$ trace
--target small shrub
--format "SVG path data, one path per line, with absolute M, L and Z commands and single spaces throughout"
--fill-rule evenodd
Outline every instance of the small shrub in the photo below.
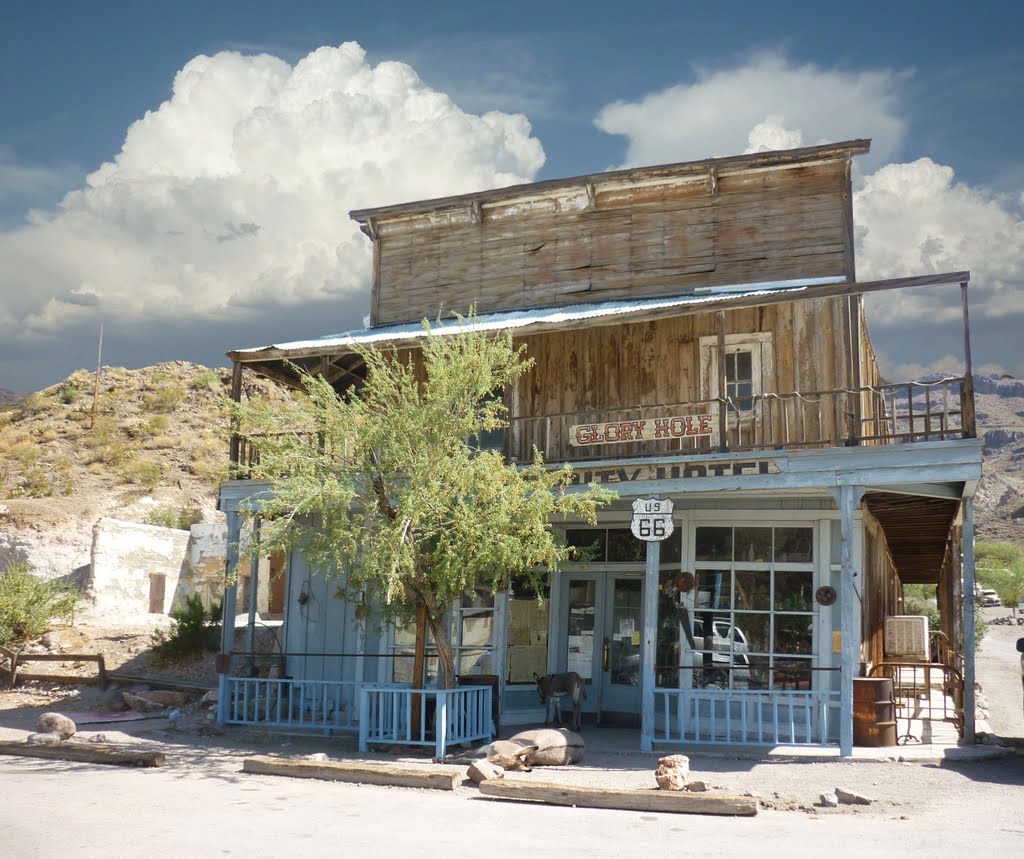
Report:
M 127 482 L 139 484 L 150 490 L 155 489 L 160 483 L 162 476 L 162 472 L 159 464 L 151 461 L 137 460 L 125 464 L 119 471 L 121 478 Z
M 37 392 L 29 395 L 21 404 L 20 408 L 22 417 L 33 415 L 47 408 L 47 402 L 45 396 L 41 393 Z
M 8 459 L 13 460 L 23 467 L 33 467 L 39 458 L 39 449 L 37 445 L 30 441 L 21 441 L 10 448 L 7 454 Z
M 54 619 L 70 621 L 81 595 L 72 588 L 52 582 L 46 582 L 31 575 L 27 564 L 18 563 L 10 566 L 0 577 L 0 644 L 18 643 L 34 639 L 46 632 Z
M 188 530 L 192 525 L 202 521 L 202 510 L 194 504 L 186 504 L 179 508 L 168 506 L 159 507 L 150 511 L 147 517 L 148 524 L 156 525 L 162 527 Z
M 205 370 L 198 373 L 191 382 L 192 389 L 216 389 L 220 384 L 220 379 L 218 374 L 213 370 Z
M 153 648 L 157 655 L 165 659 L 169 659 L 195 656 L 204 651 L 216 651 L 219 645 L 221 606 L 216 602 L 208 611 L 204 608 L 200 595 L 194 594 L 185 599 L 184 604 L 171 610 L 172 626 L 168 629 L 157 630 L 153 635 Z
M 150 378 L 151 382 L 155 383 L 159 383 L 165 381 L 169 378 L 169 373 L 166 371 L 156 371 L 151 374 Z
M 182 387 L 175 385 L 161 385 L 152 392 L 144 397 L 142 405 L 145 410 L 152 412 L 163 413 L 173 411 L 184 399 L 186 392 Z
M 150 435 L 156 436 L 166 432 L 170 425 L 170 420 L 166 415 L 158 414 L 150 417 L 148 421 L 148 430 Z
M 92 431 L 85 440 L 85 444 L 91 451 L 90 457 L 92 462 L 97 462 L 115 466 L 124 464 L 132 458 L 133 454 L 131 448 L 124 444 L 124 438 L 118 427 L 116 419 L 105 415 L 98 418 Z
M 64 405 L 70 405 L 77 401 L 80 395 L 80 391 L 75 387 L 71 385 L 65 384 L 59 390 L 57 396 L 58 401 Z

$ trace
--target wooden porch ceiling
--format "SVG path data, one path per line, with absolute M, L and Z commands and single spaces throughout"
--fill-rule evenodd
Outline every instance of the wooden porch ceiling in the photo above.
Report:
M 938 582 L 944 558 L 949 532 L 956 519 L 961 503 L 959 499 L 929 498 L 878 492 L 865 495 L 865 505 L 883 528 L 901 582 L 905 584 L 934 584 Z

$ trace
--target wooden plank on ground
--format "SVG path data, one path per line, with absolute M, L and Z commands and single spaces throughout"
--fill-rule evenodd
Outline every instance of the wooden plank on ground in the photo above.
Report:
M 256 756 L 243 760 L 243 773 L 262 774 L 379 785 L 421 788 L 452 791 L 463 780 L 464 774 L 463 770 L 433 768 L 425 770 L 381 764 L 341 761 L 316 761 L 285 759 L 266 756 Z
M 755 816 L 758 810 L 757 799 L 748 797 L 668 791 L 658 789 L 646 790 L 571 786 L 523 780 L 486 780 L 478 785 L 482 794 L 498 798 L 522 801 L 534 801 L 557 805 L 656 812 L 737 816 Z
M 56 745 L 35 745 L 22 742 L 0 742 L 0 754 L 5 755 L 28 757 L 120 766 L 159 767 L 165 764 L 165 755 L 158 751 L 133 751 L 114 748 L 102 744 L 62 742 Z

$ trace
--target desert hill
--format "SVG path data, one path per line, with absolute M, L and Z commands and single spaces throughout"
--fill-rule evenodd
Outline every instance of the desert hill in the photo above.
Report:
M 102 368 L 94 421 L 93 410 L 94 372 L 80 369 L 61 382 L 0 410 L 0 568 L 15 560 L 29 560 L 34 570 L 47 577 L 67 575 L 89 562 L 93 523 L 102 516 L 186 528 L 195 521 L 217 521 L 216 488 L 228 468 L 229 423 L 223 408 L 229 398 L 230 370 L 216 370 L 178 360 L 135 370 L 113 367 Z M 245 375 L 247 392 L 282 397 L 275 385 Z

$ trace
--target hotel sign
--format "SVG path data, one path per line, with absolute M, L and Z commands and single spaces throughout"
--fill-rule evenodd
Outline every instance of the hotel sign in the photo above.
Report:
M 711 435 L 717 431 L 717 419 L 709 414 L 679 416 L 576 425 L 569 427 L 569 440 L 571 445 L 579 447 L 594 445 L 668 439 L 691 438 Z
M 572 485 L 601 484 L 610 484 L 647 481 L 731 477 L 747 477 L 780 474 L 782 469 L 771 459 L 717 460 L 697 462 L 679 462 L 668 464 L 633 464 L 626 466 L 593 467 L 584 469 L 573 469 Z

